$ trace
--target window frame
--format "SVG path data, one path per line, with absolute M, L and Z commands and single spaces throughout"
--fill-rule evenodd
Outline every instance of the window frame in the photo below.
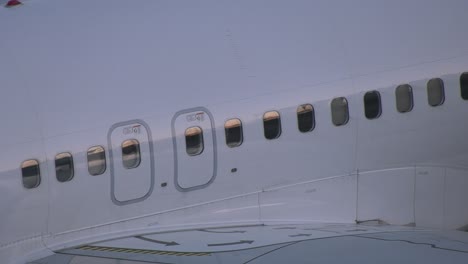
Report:
M 106 151 L 105 150 L 104 146 L 99 145 L 95 145 L 88 148 L 87 153 L 87 161 L 88 173 L 92 176 L 96 176 L 104 174 L 107 169 Z M 103 157 L 103 164 L 102 169 L 97 172 L 99 173 L 92 173 L 90 169 L 91 169 L 90 163 L 95 160 L 90 161 L 90 153 L 91 149 L 97 149 L 95 148 L 100 148 L 102 149 Z
M 29 159 L 23 161 L 20 166 L 22 182 L 23 187 L 26 189 L 34 189 L 40 186 L 41 182 L 40 164 L 38 160 L 36 159 Z M 33 166 L 37 166 L 37 175 L 35 176 L 36 180 L 36 184 L 35 185 L 27 186 L 25 184 L 25 168 L 27 168 L 23 165 L 28 162 L 33 162 L 37 163 Z M 29 167 L 31 166 L 26 166 Z
M 460 76 L 459 80 L 460 88 L 460 95 L 463 100 L 468 100 L 468 72 L 463 72 Z
M 315 128 L 315 109 L 313 105 L 309 103 L 305 103 L 307 104 L 302 104 L 298 106 L 296 110 L 297 124 L 299 132 L 303 133 L 307 133 L 313 131 Z M 312 110 L 308 111 L 311 113 L 311 119 L 312 119 L 310 128 L 309 128 L 306 130 L 302 130 L 301 127 L 301 119 L 300 117 L 301 113 L 299 112 L 301 107 L 305 107 L 310 106 Z M 301 114 L 306 114 L 304 113 L 303 113 Z
M 373 91 L 368 91 L 364 94 L 363 98 L 364 104 L 364 113 L 365 117 L 369 120 L 379 119 L 382 113 L 382 103 L 381 96 L 380 92 L 376 90 L 371 90 Z M 370 116 L 368 112 L 368 105 L 366 100 L 366 96 L 371 95 L 369 94 L 373 94 L 377 95 L 378 109 L 378 113 L 375 115 Z
M 71 181 L 74 177 L 74 167 L 73 154 L 72 156 L 71 152 L 62 152 L 57 154 L 56 154 L 54 159 L 55 163 L 55 172 L 57 181 L 63 183 Z M 57 161 L 60 159 L 65 159 L 63 158 L 68 158 L 70 162 L 69 161 L 70 171 L 70 176 L 64 180 L 59 179 L 58 170 L 59 166 L 57 165 Z M 63 157 L 57 158 L 62 155 L 62 156 L 66 156 L 68 157 Z
M 226 145 L 230 148 L 233 148 L 238 147 L 242 145 L 244 139 L 243 134 L 243 126 L 242 121 L 238 118 L 231 118 L 227 120 L 226 120 L 224 124 L 225 136 Z M 231 129 L 235 129 L 232 127 L 227 127 L 228 122 L 230 122 L 231 121 L 238 121 L 239 123 L 238 127 L 240 131 L 239 135 L 240 139 L 239 141 L 232 143 L 228 141 L 228 130 Z
M 427 94 L 428 104 L 433 107 L 435 107 L 443 105 L 445 101 L 445 85 L 442 79 L 440 78 L 433 78 L 429 80 L 428 81 L 426 85 L 427 89 Z M 431 82 L 438 82 L 439 86 L 437 87 L 441 89 L 440 93 L 441 95 L 440 101 L 439 99 L 438 103 L 434 104 L 431 103 L 431 87 L 435 87 L 433 86 L 431 86 Z
M 263 126 L 264 136 L 267 140 L 273 140 L 277 139 L 281 136 L 282 132 L 281 115 L 279 112 L 280 111 L 272 110 L 270 111 L 268 111 L 263 114 L 262 119 Z M 275 113 L 277 114 L 277 118 L 273 118 L 278 120 L 277 126 L 278 126 L 276 130 L 277 130 L 275 137 L 269 137 L 267 136 L 266 121 L 271 121 L 274 119 L 266 120 L 266 115 L 271 113 Z
M 395 96 L 396 108 L 399 113 L 408 113 L 412 111 L 414 107 L 414 95 L 412 86 L 409 84 L 400 84 L 402 85 L 398 85 L 395 89 Z M 398 89 L 408 88 L 408 94 L 410 95 L 409 100 L 410 105 L 409 108 L 401 109 L 399 102 Z
M 127 139 L 122 142 L 121 145 L 122 164 L 125 169 L 133 169 L 139 167 L 139 166 L 141 163 L 141 150 L 140 143 L 137 139 L 131 138 L 133 139 Z M 131 142 L 135 143 L 136 141 L 136 144 L 132 144 L 136 146 L 136 150 L 137 162 L 130 166 L 127 166 L 126 163 L 125 157 L 131 155 L 135 155 L 133 154 L 125 154 L 123 149 L 129 146 L 124 147 L 124 144 L 127 142 Z
M 185 147 L 187 155 L 192 156 L 190 157 L 201 155 L 204 151 L 204 133 L 203 129 L 199 126 L 192 126 L 187 128 L 186 128 L 184 132 L 185 143 Z M 197 145 L 201 146 L 202 147 L 197 147 L 197 151 L 195 152 L 190 152 L 187 138 L 188 138 L 188 131 L 192 129 L 193 130 L 194 130 L 198 129 L 200 133 L 197 134 L 197 135 L 200 139 L 199 143 Z M 189 137 L 193 137 L 195 135 L 189 135 Z
M 331 116 L 332 124 L 338 127 L 340 126 L 344 126 L 348 123 L 350 119 L 349 108 L 349 103 L 346 97 L 336 97 L 331 100 L 330 103 Z M 340 100 L 345 103 L 344 113 L 346 114 L 346 117 L 344 121 L 340 123 L 336 121 L 338 121 L 336 117 L 335 118 L 336 111 L 333 110 L 340 110 L 338 109 L 334 109 L 334 102 Z M 338 107 L 339 105 L 335 106 Z

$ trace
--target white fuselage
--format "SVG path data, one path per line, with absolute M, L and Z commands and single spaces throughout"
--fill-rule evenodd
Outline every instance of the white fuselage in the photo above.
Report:
M 0 257 L 1 263 L 20 263 L 48 255 L 52 251 L 89 242 L 151 230 L 174 230 L 200 226 L 224 226 L 270 222 L 334 222 L 347 223 L 377 219 L 394 225 L 410 225 L 446 229 L 460 229 L 468 224 L 468 149 L 467 132 L 468 101 L 461 98 L 460 75 L 468 70 L 467 1 L 334 1 L 252 2 L 210 1 L 177 3 L 173 1 L 99 1 L 29 0 L 22 6 L 9 9 L 0 7 L 0 121 Z M 120 146 L 124 140 L 137 138 L 141 144 L 141 165 L 133 170 L 123 168 Z M 203 127 L 205 148 L 199 156 L 187 156 L 183 132 L 191 126 Z M 22 184 L 20 164 L 31 158 L 40 162 L 41 183 L 37 188 L 25 189 Z M 103 146 L 106 153 L 106 170 L 102 175 L 92 176 L 88 173 L 87 150 L 93 146 Z M 63 151 L 73 155 L 74 178 L 66 182 L 56 181 L 55 156 Z M 243 143 L 233 148 L 226 146 L 224 122 L 233 118 L 241 119 L 243 127 Z M 401 113 L 396 110 L 395 88 L 402 83 L 412 86 L 414 106 L 410 112 Z M 343 127 L 332 124 L 330 101 L 338 96 L 348 100 L 349 120 Z M 382 115 L 371 121 L 364 116 L 364 93 L 375 90 L 380 92 Z M 275 110 L 281 116 L 281 136 L 268 141 L 264 135 L 263 114 Z M 302 103 L 314 106 L 315 128 L 305 134 L 298 130 L 297 109 Z M 442 78 L 445 90 L 444 104 L 435 107 L 428 105 L 427 82 L 433 78 Z M 135 125 L 141 128 L 138 133 L 128 132 Z

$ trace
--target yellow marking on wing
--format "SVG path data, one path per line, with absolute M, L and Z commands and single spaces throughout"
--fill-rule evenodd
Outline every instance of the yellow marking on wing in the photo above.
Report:
M 159 255 L 178 256 L 209 256 L 212 254 L 205 252 L 189 252 L 167 251 L 151 250 L 141 249 L 119 248 L 111 247 L 89 246 L 82 246 L 75 249 L 79 250 L 90 251 L 111 252 L 122 253 L 145 254 Z

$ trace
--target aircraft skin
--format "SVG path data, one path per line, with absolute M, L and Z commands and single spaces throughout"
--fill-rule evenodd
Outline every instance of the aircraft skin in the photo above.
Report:
M 460 241 L 468 241 L 466 233 L 461 231 L 468 225 L 468 164 L 467 122 L 468 101 L 463 99 L 461 78 L 468 69 L 467 1 L 457 0 L 370 1 L 121 1 L 24 0 L 22 5 L 0 9 L 0 118 L 2 125 L 0 132 L 0 263 L 62 263 L 48 258 L 63 251 L 104 241 L 119 241 L 131 248 L 133 242 L 120 239 L 154 233 L 246 226 L 265 226 L 329 223 L 348 225 L 372 220 L 401 228 L 424 228 L 454 232 Z M 122 164 L 122 141 L 136 139 L 140 142 L 141 162 L 135 169 L 125 169 Z M 101 175 L 91 176 L 88 170 L 87 150 L 95 145 L 105 148 L 106 171 Z M 187 156 L 184 134 L 189 127 L 203 128 L 204 148 L 200 155 Z M 40 185 L 29 190 L 23 186 L 21 163 L 31 159 L 38 160 L 40 169 Z M 73 158 L 74 177 L 69 181 L 59 182 L 56 177 L 55 156 L 60 153 L 70 153 Z M 243 141 L 239 147 L 226 146 L 225 122 L 234 118 L 242 121 Z M 313 105 L 315 127 L 304 134 L 298 130 L 297 108 L 305 103 Z M 381 116 L 374 119 L 365 118 L 363 98 L 368 91 L 379 91 L 381 103 Z M 413 105 L 412 110 L 401 114 L 396 107 L 396 88 L 404 83 L 412 87 Z M 340 126 L 332 124 L 331 101 L 341 97 L 346 97 L 349 113 L 347 123 Z M 270 110 L 280 114 L 281 133 L 277 139 L 265 139 L 263 117 Z M 443 80 L 445 95 L 442 105 L 429 106 L 427 84 L 433 77 Z M 269 241 L 252 240 L 248 246 L 269 246 Z M 193 235 L 209 242 L 211 236 Z M 250 241 L 237 234 L 236 241 Z

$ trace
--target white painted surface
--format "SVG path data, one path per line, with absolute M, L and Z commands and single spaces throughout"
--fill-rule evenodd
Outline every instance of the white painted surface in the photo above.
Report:
M 459 75 L 468 69 L 468 39 L 464 33 L 468 25 L 464 13 L 468 4 L 462 1 L 361 1 L 350 3 L 343 1 L 250 2 L 210 1 L 177 3 L 170 1 L 144 1 L 137 3 L 120 0 L 109 2 L 43 0 L 30 1 L 15 9 L 0 8 L 0 33 L 0 86 L 5 95 L 0 98 L 1 141 L 0 165 L 0 260 L 6 263 L 35 258 L 45 245 L 55 249 L 147 228 L 163 229 L 174 224 L 178 228 L 199 224 L 222 225 L 227 223 L 307 220 L 349 222 L 379 217 L 391 224 L 408 224 L 455 229 L 468 225 L 466 179 L 468 154 L 467 127 L 464 121 L 468 113 L 468 103 L 460 98 Z M 122 207 L 111 202 L 111 176 L 109 170 L 97 177 L 88 176 L 85 150 L 95 145 L 107 146 L 107 132 L 114 123 L 143 118 L 151 129 L 154 149 L 155 191 L 144 201 Z M 217 140 L 218 161 L 215 180 L 205 189 L 181 193 L 174 185 L 174 155 L 170 120 L 179 110 L 205 106 L 212 112 Z M 42 184 L 36 189 L 25 191 L 21 185 L 20 163 L 30 157 L 41 161 Z M 181 186 L 195 186 L 209 182 L 208 167 L 185 157 Z M 54 155 L 66 151 L 73 153 L 76 177 L 70 182 L 60 184 L 55 178 Z M 244 126 L 244 144 L 231 150 L 224 143 L 224 121 L 234 117 L 240 118 Z M 346 126 L 336 127 L 331 124 L 329 101 L 338 96 L 347 96 L 351 120 Z M 404 114 L 395 111 L 394 88 L 403 82 L 413 86 L 415 107 L 412 112 Z M 272 109 L 281 113 L 283 134 L 271 142 L 264 139 L 261 116 Z M 297 130 L 296 107 L 305 103 L 314 104 L 316 123 L 314 131 L 303 134 Z M 438 76 L 444 80 L 446 100 L 442 106 L 432 108 L 427 104 L 426 81 Z M 368 121 L 363 114 L 363 93 L 378 89 L 382 98 L 382 117 Z M 118 181 L 122 200 L 140 197 L 149 187 L 146 176 L 142 181 Z M 352 180 L 335 178 L 342 175 L 354 175 L 360 172 L 357 186 Z M 438 167 L 446 171 L 444 190 L 440 189 L 441 179 Z M 419 175 L 417 170 L 429 168 L 429 175 Z M 312 194 L 305 193 L 310 187 L 318 189 Z
M 358 192 L 357 219 L 361 221 L 372 220 L 379 220 L 398 225 L 403 225 L 414 224 L 414 201 L 415 179 L 415 172 L 414 168 L 397 169 L 371 172 L 360 174 L 358 178 Z
M 462 228 L 466 229 L 466 222 L 465 220 L 468 216 L 468 211 L 465 209 L 468 202 L 468 191 L 467 193 L 468 185 L 468 170 L 452 169 L 446 169 L 445 196 L 445 210 L 444 214 L 446 227 L 451 229 L 456 228 Z
M 352 223 L 356 218 L 356 203 L 357 179 L 356 175 L 345 175 L 334 178 L 321 180 L 273 189 L 266 190 L 260 194 L 261 218 L 265 220 L 284 221 L 294 219 L 298 221 L 332 222 L 334 223 L 341 222 Z
M 445 198 L 445 182 L 446 178 L 445 173 L 445 168 L 435 167 L 417 167 L 416 170 L 415 195 L 415 200 L 414 204 L 415 208 L 415 222 L 419 226 L 424 226 L 436 228 L 446 228 L 444 221 L 445 215 L 445 206 L 444 202 Z
M 466 263 L 467 236 L 460 236 L 460 232 L 436 231 L 403 227 L 358 225 L 352 224 L 292 224 L 290 225 L 273 225 L 241 226 L 226 228 L 188 230 L 144 235 L 102 242 L 66 250 L 62 252 L 83 260 L 82 256 L 92 256 L 104 258 L 117 258 L 127 260 L 155 263 L 191 263 L 228 264 L 253 262 L 258 263 L 307 263 L 312 260 L 329 263 L 393 263 L 440 263 L 446 261 L 453 263 Z M 97 264 L 94 259 L 90 258 L 87 263 Z M 202 253 L 198 255 L 193 253 Z
M 151 234 L 114 240 L 106 241 L 100 243 L 92 244 L 92 246 L 122 248 L 156 250 L 167 250 L 179 252 L 216 252 L 240 250 L 277 244 L 307 240 L 321 239 L 351 235 L 369 235 L 374 233 L 404 231 L 415 231 L 411 228 L 401 227 L 370 226 L 350 224 L 334 224 L 313 223 L 309 224 L 273 225 L 240 226 L 225 228 L 202 228 L 194 230 L 187 230 L 179 232 L 171 232 Z M 145 240 L 146 239 L 167 242 L 175 242 L 176 244 L 167 246 L 162 243 Z M 253 243 L 242 243 L 229 245 L 229 242 L 238 242 L 241 241 L 250 241 Z
M 0 213 L 1 217 L 0 226 L 0 246 L 7 246 L 12 242 L 26 240 L 33 237 L 39 238 L 46 233 L 46 229 L 48 214 L 47 198 L 49 190 L 49 183 L 47 165 L 42 149 L 43 145 L 39 142 L 29 142 L 27 143 L 17 144 L 9 151 L 0 151 L 0 162 L 4 170 L 1 175 L 0 191 L 2 198 L 0 201 Z M 21 175 L 19 172 L 21 164 L 24 160 L 29 159 L 34 156 L 40 163 L 41 175 L 41 185 L 34 189 L 27 189 L 23 187 Z

